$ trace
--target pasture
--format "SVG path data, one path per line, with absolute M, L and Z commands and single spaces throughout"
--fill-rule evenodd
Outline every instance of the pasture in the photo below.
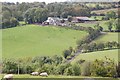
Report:
M 90 18 L 97 20 L 103 20 L 101 19 L 105 16 L 91 16 Z
M 62 55 L 63 50 L 68 49 L 71 45 L 74 48 L 76 45 L 76 41 L 81 39 L 87 35 L 87 33 L 82 31 L 73 30 L 69 29 L 61 28 L 50 26 L 45 26 L 43 27 L 39 25 L 28 25 L 24 26 L 19 26 L 14 28 L 4 29 L 2 31 L 2 41 L 3 58 L 23 58 L 27 57 L 44 56 L 49 56 L 58 55 Z
M 102 14 L 105 14 L 110 11 L 114 11 L 114 12 L 118 13 L 118 8 L 111 8 L 113 9 L 109 9 L 99 10 L 95 10 L 90 13 Z
M 103 31 L 109 30 L 108 29 L 108 27 L 106 23 L 110 20 L 106 20 L 108 21 L 98 21 L 90 22 L 80 23 L 76 23 L 76 25 L 81 26 L 88 27 L 92 27 L 93 29 L 95 25 L 99 24 L 103 29 Z M 112 30 L 115 30 L 115 27 L 113 25 Z M 97 17 L 97 19 L 101 19 L 101 17 Z M 92 17 L 93 19 L 93 16 Z
M 107 58 L 111 58 L 110 59 L 115 61 L 115 63 L 118 63 L 118 56 L 120 53 L 118 53 L 120 50 L 120 49 L 115 49 L 111 50 L 99 51 L 94 52 L 84 53 L 79 54 L 72 62 L 73 63 L 74 63 L 81 59 L 84 60 L 89 61 L 93 61 L 97 59 L 100 60 L 106 60 L 105 57 L 106 55 Z
M 118 35 L 120 35 L 120 33 L 108 32 L 106 33 L 104 33 L 95 40 L 95 42 L 106 42 L 111 41 L 109 42 L 114 41 L 118 42 L 119 40 L 117 39 L 119 39 Z
M 120 80 L 120 79 L 110 78 L 111 77 L 106 77 L 102 78 L 104 77 L 100 77 L 86 76 L 72 76 L 58 75 L 50 75 L 47 77 L 36 76 L 32 76 L 28 74 L 21 74 L 19 75 L 15 74 L 14 77 L 15 79 L 13 80 L 21 80 L 19 79 L 26 80 L 34 80 L 32 79 L 37 80 L 64 80 L 62 79 L 66 80 L 70 79 L 68 80 L 74 80 L 72 79 L 77 80 L 89 80 L 87 79 L 94 80 Z M 5 75 L 3 73 L 1 76 L 0 74 L 0 78 L 1 78 Z

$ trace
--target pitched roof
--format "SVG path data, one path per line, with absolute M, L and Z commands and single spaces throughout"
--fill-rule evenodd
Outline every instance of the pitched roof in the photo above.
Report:
M 81 20 L 94 20 L 94 19 L 87 17 L 74 17 Z

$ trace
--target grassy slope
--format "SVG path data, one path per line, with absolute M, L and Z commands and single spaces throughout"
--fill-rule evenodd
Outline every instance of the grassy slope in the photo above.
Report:
M 72 62 L 73 63 L 74 63 L 81 59 L 88 61 L 95 61 L 93 60 L 98 59 L 101 60 L 99 59 L 105 60 L 105 55 L 108 59 L 109 58 L 113 60 L 117 63 L 118 59 L 118 51 L 120 51 L 120 48 L 119 50 L 117 49 L 113 50 L 109 50 L 103 51 L 98 51 L 89 53 L 85 53 L 81 54 L 75 58 Z M 120 53 L 119 52 L 119 54 L 120 54 Z
M 52 27 L 43 27 L 36 25 L 27 25 L 27 26 L 12 28 L 8 29 L 4 29 L 3 32 L 3 39 L 2 37 L 3 43 L 3 58 L 9 58 L 14 57 L 12 58 L 25 57 L 44 56 L 48 56 L 57 55 L 61 55 L 63 50 L 66 49 L 71 46 L 74 47 L 76 46 L 76 41 L 79 39 L 83 39 L 81 38 L 87 35 L 87 33 L 86 32 L 73 30 L 69 29 L 60 28 Z
M 100 26 L 103 27 L 103 31 L 108 30 L 107 24 L 105 24 L 109 21 L 96 21 L 94 22 L 93 22 L 89 23 L 91 22 L 83 23 L 76 23 L 76 25 L 78 25 L 86 27 L 90 27 L 94 28 L 95 25 L 99 23 Z M 115 27 L 113 25 L 112 30 L 115 30 Z M 93 17 L 93 16 L 92 15 L 92 17 Z
M 107 33 L 106 33 L 102 35 L 95 40 L 95 42 L 102 42 L 113 41 L 117 41 L 118 43 L 118 35 L 120 35 L 120 33 L 114 33 L 110 32 L 112 33 L 109 32 Z
M 76 62 L 77 60 L 82 59 L 89 61 L 92 61 L 96 59 L 105 59 L 105 56 L 107 56 L 107 57 L 115 60 L 116 63 L 118 60 L 118 53 L 120 50 L 116 49 L 115 50 L 111 50 L 101 51 L 93 52 L 89 53 L 81 54 L 74 59 L 72 63 Z M 102 42 L 113 41 L 117 41 L 118 43 L 118 34 L 120 34 L 120 33 L 113 33 L 107 32 L 109 33 L 106 33 L 99 37 L 94 41 L 92 42 Z M 120 53 L 119 54 L 120 56 Z
M 114 12 L 118 13 L 118 8 L 113 8 L 111 9 L 99 10 L 92 11 L 93 14 L 93 12 L 98 14 L 102 14 L 106 13 L 110 11 L 114 11 Z

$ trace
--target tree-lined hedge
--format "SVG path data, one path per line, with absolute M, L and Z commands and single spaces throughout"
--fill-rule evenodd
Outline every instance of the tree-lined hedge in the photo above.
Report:
M 19 74 L 17 73 L 22 74 L 29 74 L 35 71 L 39 72 L 39 73 L 43 72 L 47 72 L 50 75 L 59 75 L 76 76 L 81 76 L 79 75 L 86 76 L 95 76 L 110 77 L 119 76 L 119 70 L 120 66 L 115 64 L 114 61 L 113 61 L 108 58 L 105 59 L 107 60 L 96 60 L 91 62 L 87 62 L 85 61 L 81 63 L 76 63 L 72 64 L 68 63 L 64 63 L 64 60 L 60 60 L 63 58 L 59 56 L 49 57 L 45 57 L 45 56 L 43 57 L 36 57 L 33 59 L 31 58 L 18 60 L 14 61 L 16 60 L 4 60 L 3 63 L 3 67 L 2 71 L 4 71 L 1 73 L 6 73 Z M 54 61 L 55 59 L 56 61 Z M 57 63 L 55 62 L 57 61 Z
M 97 43 L 93 42 L 89 44 L 84 44 L 82 47 L 83 52 L 82 50 L 83 53 L 89 52 L 98 51 L 109 49 L 110 50 L 116 48 L 120 49 L 118 48 L 120 48 L 120 44 L 118 42 L 114 41 L 110 42 L 102 43 Z

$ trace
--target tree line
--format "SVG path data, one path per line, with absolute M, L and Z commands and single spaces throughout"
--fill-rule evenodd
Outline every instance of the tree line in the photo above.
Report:
M 83 53 L 96 51 L 100 51 L 108 49 L 109 50 L 117 48 L 118 50 L 120 48 L 120 44 L 118 42 L 114 41 L 110 42 L 100 43 L 95 43 L 93 42 L 89 44 L 86 44 L 82 45 L 82 48 L 83 52 L 82 50 Z
M 3 2 L 2 5 L 3 5 L 2 8 L 2 22 L 0 24 L 2 24 L 2 28 L 5 29 L 3 28 L 8 28 L 17 26 L 19 21 L 24 21 L 29 24 L 36 23 L 40 23 L 46 20 L 48 16 L 53 17 L 61 17 L 65 18 L 66 16 L 66 19 L 69 15 L 72 16 L 90 16 L 90 11 L 88 7 L 84 5 L 85 6 L 81 5 L 77 4 L 79 3 L 74 3 L 77 5 L 72 4 L 68 2 L 69 3 L 51 3 L 47 4 L 44 2 L 38 2 L 28 3 L 22 2 L 24 3 L 18 3 L 18 1 L 15 5 L 15 3 L 9 3 Z M 14 20 L 14 23 L 10 20 L 14 18 L 15 22 Z
M 74 3 L 66 2 L 62 2 L 56 3 L 58 2 L 46 4 L 45 2 L 38 2 L 28 3 L 22 2 L 24 3 L 15 2 L 17 3 L 2 2 L 2 22 L 0 24 L 4 24 L 2 26 L 3 30 L 4 28 L 8 28 L 17 26 L 19 21 L 26 21 L 26 23 L 33 24 L 31 23 L 38 22 L 42 22 L 46 20 L 46 17 L 50 16 L 51 17 L 58 17 L 67 18 L 69 16 L 89 16 L 87 17 L 91 16 L 91 11 L 95 8 L 98 10 L 100 10 L 99 6 L 100 7 L 102 7 L 98 4 L 106 5 L 104 6 L 108 5 L 106 6 L 114 8 L 112 7 L 114 6 L 115 8 L 116 3 L 97 3 L 97 7 L 91 7 L 86 4 L 91 4 L 89 3 L 80 3 L 72 2 Z M 14 24 L 11 20 L 11 18 L 13 19 L 14 17 Z M 104 10 L 107 7 L 103 7 Z M 47 16 L 44 16 L 45 15 Z
M 83 47 L 81 47 L 85 44 L 88 44 L 95 39 L 100 35 L 101 35 L 102 27 L 98 25 L 97 24 L 97 28 L 95 29 L 94 29 L 90 27 L 88 27 L 78 26 L 72 23 L 72 24 L 67 25 L 69 26 L 62 26 L 60 27 L 69 28 L 75 30 L 85 31 L 89 34 L 82 39 L 83 40 L 79 40 L 75 43 L 77 43 L 77 45 L 76 49 L 74 49 L 71 47 L 69 47 L 69 49 L 64 50 L 63 53 L 64 58 L 67 59 L 69 57 L 70 58 L 74 57 L 75 53 L 80 52 L 78 51 L 82 50 Z
M 110 20 L 107 22 L 106 23 L 106 24 L 108 27 L 109 32 L 120 32 L 120 26 L 119 21 L 120 19 L 118 18 L 116 19 Z M 112 29 L 115 28 L 115 30 Z
M 120 64 L 118 64 L 116 65 L 113 60 L 109 59 L 110 58 L 105 57 L 106 60 L 97 60 L 97 59 L 94 61 L 89 62 L 84 60 L 85 61 L 81 63 L 77 62 L 73 64 L 69 63 L 65 63 L 65 59 L 64 61 L 63 57 L 59 56 L 55 56 L 51 57 L 44 56 L 42 57 L 38 57 L 22 59 L 12 60 L 13 59 L 7 60 L 8 59 L 4 60 L 3 61 L 3 66 L 2 73 L 7 73 L 11 74 L 9 73 L 16 74 L 29 74 L 35 71 L 39 72 L 39 73 L 43 72 L 47 72 L 50 75 L 58 75 L 75 76 L 93 76 L 110 77 L 120 77 Z

